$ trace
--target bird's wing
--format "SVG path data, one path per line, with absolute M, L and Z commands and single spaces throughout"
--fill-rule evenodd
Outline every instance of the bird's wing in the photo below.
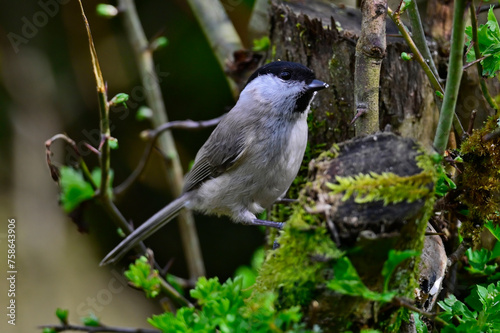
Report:
M 206 180 L 217 177 L 235 164 L 244 153 L 245 129 L 239 128 L 238 123 L 233 122 L 229 113 L 221 122 L 210 136 L 206 142 L 199 151 L 194 164 L 191 170 L 186 176 L 183 191 L 185 193 L 198 187 Z

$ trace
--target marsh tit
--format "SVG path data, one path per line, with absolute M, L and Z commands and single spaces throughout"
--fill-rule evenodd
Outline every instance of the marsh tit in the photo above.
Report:
M 229 216 L 234 222 L 250 225 L 260 225 L 281 228 L 283 223 L 257 219 L 256 215 L 268 208 L 277 200 L 283 197 L 296 176 L 300 167 L 306 147 L 308 134 L 307 117 L 311 102 L 317 91 L 328 88 L 328 84 L 316 79 L 312 70 L 298 63 L 280 61 L 267 64 L 258 69 L 251 75 L 236 104 L 228 114 L 224 117 L 198 152 L 193 167 L 186 176 L 182 195 L 163 208 L 130 234 L 102 260 L 101 265 L 115 262 L 141 241 L 150 236 L 175 217 L 183 207 L 207 214 L 224 215 Z

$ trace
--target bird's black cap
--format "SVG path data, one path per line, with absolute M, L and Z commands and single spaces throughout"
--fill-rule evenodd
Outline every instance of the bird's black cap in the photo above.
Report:
M 313 71 L 305 66 L 301 64 L 293 62 L 281 61 L 276 61 L 265 65 L 256 70 L 249 78 L 247 82 L 247 85 L 254 79 L 260 75 L 273 74 L 279 77 L 285 72 L 289 73 L 290 77 L 286 80 L 304 81 L 307 83 L 311 83 L 315 79 L 315 75 Z

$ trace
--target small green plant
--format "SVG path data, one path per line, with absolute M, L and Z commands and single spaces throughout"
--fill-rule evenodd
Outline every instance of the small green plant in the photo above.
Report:
M 161 283 L 158 271 L 152 268 L 146 257 L 142 256 L 136 260 L 134 264 L 130 264 L 129 269 L 124 274 L 126 277 L 135 288 L 142 289 L 145 293 L 147 298 L 152 298 L 156 297 L 159 293 L 161 288 Z
M 334 268 L 335 278 L 328 282 L 328 287 L 342 294 L 354 296 L 359 296 L 374 301 L 385 303 L 390 302 L 397 294 L 397 292 L 389 290 L 389 283 L 396 267 L 405 260 L 420 254 L 415 251 L 401 251 L 391 250 L 388 255 L 388 259 L 385 262 L 381 273 L 384 279 L 383 290 L 382 292 L 376 292 L 369 289 L 362 281 L 353 265 L 347 257 L 343 257 L 336 261 Z
M 60 181 L 61 193 L 60 198 L 63 209 L 66 213 L 70 213 L 82 203 L 93 198 L 95 195 L 94 187 L 99 187 L 101 179 L 101 172 L 99 168 L 93 170 L 89 181 L 84 179 L 81 171 L 67 166 L 62 166 L 60 170 Z M 112 183 L 113 173 L 110 169 L 110 183 Z M 108 187 L 108 192 L 111 197 L 112 194 L 112 189 Z
M 483 76 L 493 77 L 500 69 L 500 28 L 496 18 L 492 6 L 488 13 L 488 19 L 486 23 L 478 27 L 478 43 L 481 54 L 480 55 L 476 55 L 472 47 L 467 54 L 467 61 L 471 62 L 482 57 L 486 57 L 481 62 L 483 69 Z M 467 46 L 469 47 L 473 38 L 472 27 L 470 26 L 465 28 L 465 33 L 467 37 Z
M 185 307 L 179 309 L 175 315 L 169 312 L 147 319 L 150 324 L 166 333 L 183 332 L 195 332 L 199 333 L 220 332 L 228 333 L 233 332 L 287 332 L 291 333 L 308 332 L 305 328 L 304 324 L 300 323 L 301 315 L 299 306 L 286 309 L 276 310 L 274 306 L 275 294 L 267 293 L 251 296 L 251 290 L 243 288 L 243 277 L 237 277 L 233 280 L 229 279 L 223 285 L 215 278 L 210 279 L 200 278 L 197 283 L 195 289 L 191 290 L 191 296 L 198 301 L 200 309 Z
M 99 318 L 93 313 L 90 313 L 88 316 L 84 317 L 81 319 L 84 326 L 95 327 L 100 327 L 101 325 Z
M 67 325 L 68 323 L 68 315 L 69 311 L 65 309 L 57 308 L 56 311 L 56 315 L 57 317 L 63 325 Z
M 498 267 L 498 263 L 490 263 L 495 259 L 500 257 L 500 226 L 495 226 L 491 220 L 487 220 L 483 226 L 491 232 L 491 233 L 497 240 L 494 247 L 491 251 L 485 248 L 481 248 L 477 250 L 473 250 L 469 248 L 466 252 L 467 259 L 468 257 L 469 266 L 464 268 L 470 273 L 477 275 L 486 276 L 489 281 L 497 281 L 500 277 L 500 272 L 495 274 Z
M 259 39 L 255 39 L 253 40 L 253 44 L 252 51 L 257 52 L 262 52 L 268 50 L 271 44 L 268 36 L 265 36 Z
M 242 276 L 243 282 L 243 288 L 245 289 L 251 287 L 255 283 L 258 273 L 258 271 L 262 265 L 264 261 L 265 255 L 265 251 L 263 247 L 259 247 L 254 253 L 252 257 L 250 266 L 242 266 L 238 267 L 234 275 L 236 277 Z
M 478 332 L 496 333 L 500 332 L 500 299 L 500 281 L 496 284 L 491 284 L 486 287 L 476 285 L 469 296 L 465 298 L 465 304 L 459 300 L 453 295 L 448 296 L 444 301 L 437 302 L 444 311 L 438 316 L 449 324 L 442 329 L 441 333 L 468 332 Z

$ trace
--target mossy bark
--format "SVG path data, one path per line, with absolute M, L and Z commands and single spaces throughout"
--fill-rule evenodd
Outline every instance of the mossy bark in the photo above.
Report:
M 416 162 L 423 151 L 410 139 L 405 139 L 390 133 L 379 133 L 343 143 L 312 161 L 309 181 L 300 194 L 300 204 L 296 206 L 283 233 L 277 239 L 279 248 L 269 252 L 257 283 L 257 291 L 273 290 L 278 293 L 281 306 L 302 305 L 306 314 L 306 319 L 311 326 L 317 324 L 326 332 L 337 332 L 347 329 L 347 325 L 360 328 L 377 320 L 389 322 L 397 309 L 381 309 L 378 304 L 363 298 L 341 295 L 325 287 L 325 283 L 334 277 L 333 264 L 345 251 L 365 284 L 373 291 L 383 292 L 382 268 L 390 249 L 422 251 L 426 226 L 434 203 L 432 192 L 426 197 L 412 202 L 390 203 L 386 205 L 380 200 L 359 204 L 354 197 L 344 200 L 344 193 L 332 194 L 326 183 L 336 183 L 336 177 L 343 177 L 374 173 L 380 174 L 387 172 L 403 177 L 425 173 L 427 177 L 423 187 L 433 189 L 433 164 Z M 418 257 L 404 261 L 397 268 L 388 287 L 402 296 L 412 298 L 418 283 Z

